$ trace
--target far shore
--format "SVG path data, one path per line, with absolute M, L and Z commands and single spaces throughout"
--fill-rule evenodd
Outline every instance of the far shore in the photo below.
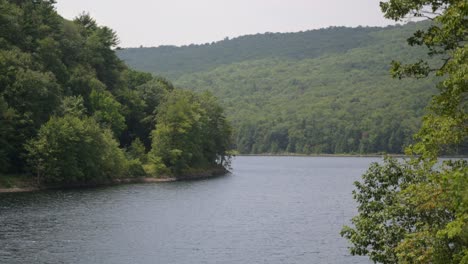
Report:
M 260 154 L 237 154 L 234 156 L 250 156 L 267 157 L 271 156 L 278 157 L 374 157 L 378 158 L 387 156 L 397 158 L 410 158 L 411 156 L 403 154 L 347 154 L 306 154 L 284 153 L 262 153 Z M 468 158 L 468 156 L 464 155 L 449 155 L 445 156 L 441 156 L 438 158 Z
M 93 187 L 109 186 L 127 184 L 150 183 L 162 183 L 193 180 L 211 178 L 220 176 L 228 174 L 230 172 L 224 168 L 214 168 L 208 170 L 193 172 L 182 175 L 176 177 L 172 176 L 148 177 L 122 178 L 118 178 L 107 181 L 109 182 L 93 183 L 87 183 L 68 185 L 64 186 L 50 185 L 40 185 L 28 183 L 23 182 L 22 186 L 18 187 L 14 186 L 10 188 L 4 188 L 0 185 L 0 193 L 11 193 L 32 192 L 45 190 L 60 189 L 71 189 Z
M 31 179 L 27 180 L 20 180 L 18 185 L 13 185 L 9 187 L 2 186 L 0 181 L 0 193 L 9 193 L 30 192 L 54 189 L 65 189 L 89 187 L 107 186 L 124 184 L 147 183 L 163 183 L 181 181 L 194 180 L 206 178 L 210 178 L 224 175 L 230 172 L 224 168 L 213 168 L 208 170 L 202 170 L 185 174 L 176 177 L 172 176 L 146 177 L 120 178 L 112 179 L 106 182 L 96 183 L 87 183 L 62 186 L 38 185 L 31 182 Z M 410 156 L 402 154 L 305 154 L 283 153 L 273 154 L 275 153 L 264 153 L 260 154 L 237 154 L 233 156 L 242 156 L 246 157 L 250 156 L 255 157 L 330 157 L 334 158 L 347 157 L 364 157 L 383 158 L 384 156 L 388 156 L 396 158 L 409 158 Z M 468 156 L 464 155 L 454 155 L 452 156 L 442 156 L 439 158 L 461 158 L 466 159 Z
M 237 154 L 236 156 L 268 156 L 289 157 L 382 157 L 386 156 L 397 157 L 409 157 L 409 156 L 402 154 L 306 154 L 284 153 L 262 153 L 260 154 Z

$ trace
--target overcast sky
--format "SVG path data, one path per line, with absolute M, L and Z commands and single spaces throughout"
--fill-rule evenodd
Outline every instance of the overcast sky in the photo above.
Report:
M 383 26 L 394 23 L 383 18 L 379 8 L 379 0 L 134 0 L 130 1 L 116 0 L 57 0 L 57 10 L 59 14 L 68 19 L 72 19 L 82 12 L 89 12 L 91 16 L 95 18 L 100 25 L 105 25 L 117 31 L 120 39 L 120 46 L 125 47 L 171 45 L 187 45 L 193 43 L 197 44 L 221 40 L 226 37 L 234 37 L 242 35 L 269 32 L 292 32 L 334 26 Z

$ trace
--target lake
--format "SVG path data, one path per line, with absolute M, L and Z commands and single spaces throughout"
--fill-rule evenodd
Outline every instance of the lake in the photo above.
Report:
M 339 235 L 341 228 L 356 212 L 356 205 L 352 198 L 353 184 L 372 162 L 381 160 L 377 158 L 337 157 L 241 157 L 233 159 L 231 174 L 217 178 L 193 181 L 149 184 L 136 184 L 74 190 L 55 190 L 27 193 L 12 193 L 0 194 L 0 263 L 182 263 L 269 263 L 370 263 L 366 257 L 349 256 L 347 241 Z

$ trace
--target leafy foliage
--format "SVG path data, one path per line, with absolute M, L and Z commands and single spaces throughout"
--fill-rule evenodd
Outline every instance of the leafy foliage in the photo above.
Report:
M 27 144 L 29 160 L 39 180 L 48 183 L 55 183 L 68 184 L 88 182 L 98 182 L 115 177 L 120 177 L 125 170 L 126 161 L 123 152 L 118 146 L 118 142 L 113 138 L 112 133 L 108 130 L 102 129 L 93 119 L 89 118 L 80 119 L 77 117 L 67 115 L 61 118 L 53 117 L 39 129 L 38 137 Z
M 230 127 L 226 122 L 222 113 L 222 109 L 217 105 L 213 97 L 207 93 L 202 96 L 198 96 L 187 91 L 175 91 L 168 96 L 167 100 L 158 108 L 157 123 L 156 128 L 152 133 L 152 150 L 149 154 L 151 159 L 156 166 L 168 168 L 172 173 L 177 174 L 192 167 L 207 167 L 219 164 L 224 166 L 227 149 L 230 147 Z
M 110 92 L 105 91 L 101 91 L 101 92 L 93 90 L 91 93 L 89 98 L 91 111 L 95 119 L 104 126 L 107 126 L 111 128 L 115 135 L 120 135 L 125 128 L 125 118 L 122 114 L 122 107 L 120 103 L 116 101 Z
M 411 76 L 416 77 L 424 76 L 433 71 L 438 75 L 447 77 L 439 85 L 440 93 L 434 97 L 430 105 L 430 111 L 424 118 L 422 127 L 416 136 L 417 142 L 407 149 L 407 153 L 415 155 L 409 161 L 400 164 L 388 159 L 383 165 L 373 165 L 363 177 L 364 182 L 355 184 L 357 189 L 353 195 L 359 204 L 359 215 L 352 219 L 355 228 L 344 227 L 342 233 L 352 243 L 351 254 L 368 255 L 374 262 L 389 263 L 468 263 L 468 185 L 468 161 L 462 160 L 437 162 L 438 156 L 448 148 L 464 148 L 468 134 L 466 109 L 467 77 L 467 31 L 468 5 L 466 1 L 438 1 L 392 0 L 380 4 L 387 17 L 398 20 L 408 16 L 429 16 L 436 23 L 425 31 L 417 31 L 409 41 L 409 45 L 424 45 L 428 47 L 430 56 L 443 55 L 443 63 L 433 67 L 429 61 L 421 61 L 411 64 L 393 62 L 393 74 L 399 77 Z M 389 188 L 386 179 L 393 176 L 395 171 L 404 171 L 411 181 L 394 182 Z M 375 211 L 369 212 L 363 209 L 370 208 L 377 203 L 385 217 L 374 217 L 382 213 Z M 381 228 L 394 223 L 389 230 L 398 232 L 396 236 L 388 236 L 388 232 L 380 232 Z M 379 199 L 393 201 L 387 204 L 378 204 Z M 379 196 L 368 195 L 370 189 Z M 392 171 L 385 170 L 390 166 L 395 167 Z
M 468 163 L 465 159 L 456 161 L 445 161 L 440 170 L 429 173 L 425 170 L 429 178 L 425 181 L 416 181 L 402 191 L 399 195 L 402 206 L 413 209 L 415 222 L 395 249 L 401 263 L 465 263 L 468 259 L 468 228 L 467 224 L 468 216 L 468 209 L 466 203 L 468 199 L 467 189 L 468 185 Z
M 355 182 L 356 189 L 353 193 L 353 198 L 357 201 L 359 215 L 353 218 L 354 229 L 349 227 L 343 228 L 341 235 L 350 240 L 354 246 L 350 249 L 353 255 L 368 255 L 373 262 L 386 263 L 398 263 L 398 258 L 395 249 L 398 244 L 411 229 L 414 223 L 411 219 L 416 216 L 412 207 L 401 204 L 398 195 L 400 191 L 412 183 L 421 180 L 424 176 L 419 175 L 415 177 L 410 172 L 408 167 L 402 165 L 394 159 L 390 158 L 386 158 L 383 164 L 373 163 L 367 171 L 362 177 L 362 182 Z
M 147 175 L 143 169 L 147 154 L 151 147 L 151 132 L 157 124 L 156 115 L 160 105 L 165 102 L 171 93 L 179 93 L 170 82 L 162 78 L 155 78 L 150 74 L 131 70 L 117 57 L 114 50 L 118 42 L 117 34 L 108 27 L 99 25 L 85 12 L 72 21 L 65 20 L 57 14 L 54 7 L 55 1 L 36 0 L 8 1 L 0 0 L 0 128 L 0 173 L 21 173 L 31 171 L 40 182 L 60 184 L 74 184 L 105 181 L 115 177 L 142 176 Z M 211 148 L 219 143 L 218 136 L 204 130 L 212 127 L 200 127 L 200 133 L 210 134 L 211 138 L 201 141 L 192 142 L 193 148 Z M 203 162 L 215 163 L 217 158 L 212 155 L 203 158 Z M 200 117 L 207 120 L 214 115 L 205 111 L 200 113 Z M 230 138 L 228 133 L 219 136 Z M 130 148 L 125 156 L 124 148 Z M 195 144 L 208 144 L 203 147 Z M 189 166 L 198 166 L 192 162 Z M 163 113 L 158 117 L 163 119 Z M 209 108 L 217 111 L 221 109 Z

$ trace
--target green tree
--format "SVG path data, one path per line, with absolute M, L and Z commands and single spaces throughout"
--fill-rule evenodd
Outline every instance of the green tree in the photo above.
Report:
M 19 69 L 16 73 L 14 83 L 6 87 L 3 95 L 8 104 L 15 108 L 17 112 L 26 118 L 30 118 L 37 128 L 48 119 L 51 113 L 53 113 L 60 103 L 61 95 L 61 87 L 57 84 L 53 75 L 49 73 L 43 73 L 35 71 Z
M 10 168 L 13 172 L 24 171 L 24 157 L 25 152 L 23 144 L 32 137 L 34 137 L 41 125 L 49 119 L 50 115 L 54 113 L 56 109 L 60 104 L 61 96 L 62 92 L 54 77 L 50 72 L 44 73 L 37 71 L 26 69 L 11 67 L 14 72 L 11 79 L 7 81 L 3 91 L 2 96 L 9 109 L 9 113 L 15 112 L 15 119 L 8 123 L 14 127 L 14 135 L 8 135 L 9 143 Z
M 146 158 L 146 151 L 145 147 L 139 138 L 136 138 L 132 143 L 128 149 L 127 154 L 131 159 L 137 159 L 141 161 L 142 163 L 146 163 L 147 159 Z
M 27 143 L 28 157 L 29 164 L 40 182 L 58 184 L 73 184 L 89 182 L 97 183 L 117 177 L 125 175 L 126 171 L 126 160 L 123 152 L 118 146 L 118 142 L 113 138 L 112 134 L 109 130 L 103 129 L 92 118 L 86 117 L 82 119 L 69 115 L 62 117 L 53 117 L 40 129 L 37 137 Z
M 15 137 L 15 124 L 17 120 L 17 115 L 13 109 L 9 108 L 3 97 L 0 96 L 0 173 L 5 173 L 9 171 L 12 162 L 11 157 L 15 156 L 15 152 L 17 148 L 14 143 L 18 141 Z
M 188 169 L 193 168 L 204 168 L 218 165 L 225 166 L 229 166 L 229 158 L 228 151 L 230 148 L 231 132 L 229 124 L 227 123 L 220 107 L 209 93 L 199 96 L 189 91 L 175 89 L 169 94 L 167 100 L 158 108 L 158 112 L 156 118 L 156 127 L 152 134 L 152 148 L 149 154 L 149 159 L 156 167 L 169 169 L 172 174 L 179 174 Z
M 111 93 L 107 91 L 99 91 L 93 90 L 90 95 L 89 102 L 92 115 L 96 120 L 99 123 L 105 127 L 110 127 L 116 137 L 120 136 L 126 125 L 125 122 L 125 118 L 122 113 L 123 111 L 121 104 L 117 101 L 116 101 Z
M 196 99 L 194 94 L 188 91 L 176 90 L 169 95 L 167 100 L 158 109 L 158 113 L 156 119 L 156 128 L 152 133 L 152 147 L 150 156 L 153 161 L 161 161 L 165 167 L 171 170 L 172 173 L 179 174 L 193 165 L 202 157 L 201 134 L 201 124 L 200 120 L 205 113 Z
M 203 141 L 201 144 L 203 148 L 203 156 L 207 163 L 211 165 L 215 164 L 219 164 L 222 166 L 230 166 L 230 157 L 229 150 L 231 150 L 233 145 L 232 138 L 232 129 L 230 124 L 226 119 L 223 108 L 219 104 L 214 96 L 209 92 L 205 92 L 200 97 L 201 108 L 202 107 L 206 115 L 202 128 L 202 134 L 201 136 Z
M 351 242 L 353 246 L 349 249 L 352 255 L 368 255 L 373 262 L 377 263 L 399 263 L 396 248 L 407 233 L 411 231 L 415 223 L 414 219 L 416 215 L 413 207 L 406 206 L 401 203 L 399 195 L 400 191 L 406 188 L 412 183 L 424 180 L 424 175 L 415 175 L 407 165 L 401 164 L 396 160 L 391 158 L 385 158 L 384 164 L 373 163 L 363 176 L 361 182 L 355 182 L 356 190 L 353 191 L 353 198 L 358 202 L 358 213 L 360 214 L 352 219 L 353 228 L 345 226 L 342 231 L 341 234 Z
M 63 98 L 62 103 L 58 111 L 60 114 L 60 116 L 70 115 L 72 116 L 81 117 L 85 116 L 86 112 L 86 110 L 84 106 L 84 101 L 82 97 L 80 96 L 69 96 Z
M 426 31 L 418 31 L 408 41 L 410 45 L 424 45 L 428 47 L 430 56 L 441 56 L 443 63 L 434 65 L 429 61 L 419 61 L 413 64 L 405 64 L 393 62 L 392 74 L 401 78 L 406 76 L 423 77 L 433 72 L 446 78 L 439 86 L 440 92 L 431 102 L 429 112 L 424 118 L 422 127 L 416 137 L 418 141 L 406 151 L 414 156 L 406 163 L 396 165 L 395 161 L 387 161 L 382 165 L 374 165 L 364 176 L 364 183 L 356 183 L 355 198 L 358 202 L 359 215 L 352 219 L 355 228 L 345 227 L 341 233 L 352 242 L 351 254 L 368 255 L 373 261 L 384 263 L 468 263 L 468 194 L 467 190 L 468 174 L 468 164 L 465 160 L 453 161 L 443 161 L 441 166 L 436 166 L 437 156 L 454 148 L 463 147 L 468 135 L 467 125 L 466 103 L 468 84 L 468 48 L 467 44 L 468 6 L 467 1 L 438 1 L 393 0 L 380 3 L 386 17 L 398 20 L 408 16 L 427 17 L 434 22 Z M 391 178 L 395 170 L 404 170 L 411 180 L 387 184 L 386 179 Z M 367 208 L 371 208 L 377 204 L 381 208 L 368 214 Z M 395 169 L 391 171 L 382 170 L 390 164 L 394 165 Z M 384 205 L 379 201 L 392 201 Z M 369 190 L 378 195 L 368 195 Z M 375 218 L 376 214 L 384 217 Z M 394 232 L 398 235 L 388 236 Z
M 87 14 L 82 14 L 73 21 L 77 24 L 80 25 L 81 33 L 85 40 L 83 50 L 81 54 L 84 61 L 91 65 L 95 72 L 97 78 L 106 85 L 109 90 L 114 91 L 119 88 L 120 74 L 125 69 L 125 65 L 117 58 L 113 49 L 119 42 L 117 35 L 113 30 L 105 26 L 101 27 L 97 25 L 96 21 Z
M 127 124 L 127 128 L 122 135 L 121 140 L 124 146 L 129 146 L 137 137 L 141 140 L 147 150 L 151 149 L 151 140 L 150 135 L 155 126 L 156 122 L 155 116 L 159 105 L 166 100 L 166 97 L 169 92 L 174 89 L 171 83 L 162 78 L 154 78 L 148 74 L 142 74 L 130 71 L 125 73 L 126 82 L 130 89 L 120 91 L 117 96 L 118 100 L 123 104 L 123 110 Z

